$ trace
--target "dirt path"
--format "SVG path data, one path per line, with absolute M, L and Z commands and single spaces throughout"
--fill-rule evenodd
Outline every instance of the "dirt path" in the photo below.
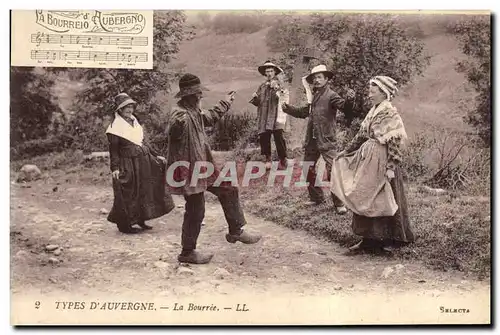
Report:
M 180 249 L 180 238 L 184 199 L 175 197 L 177 208 L 165 217 L 152 221 L 154 230 L 131 236 L 120 234 L 114 225 L 106 221 L 106 215 L 100 212 L 101 208 L 109 210 L 112 202 L 112 190 L 108 187 L 62 184 L 55 192 L 50 185 L 38 180 L 28 188 L 13 184 L 11 190 L 11 229 L 12 297 L 80 295 L 85 296 L 107 295 L 147 295 L 153 292 L 156 297 L 194 297 L 202 295 L 222 296 L 235 294 L 301 297 L 342 297 L 350 301 L 375 296 L 408 301 L 416 297 L 474 299 L 470 306 L 484 300 L 484 310 L 489 310 L 489 285 L 485 282 L 477 282 L 454 272 L 434 272 L 418 263 L 373 256 L 345 256 L 340 246 L 313 237 L 302 231 L 290 230 L 246 213 L 249 228 L 263 234 L 262 242 L 253 246 L 226 243 L 224 236 L 227 228 L 220 205 L 214 201 L 207 201 L 205 225 L 202 229 L 198 249 L 213 252 L 215 256 L 210 264 L 201 266 L 185 266 L 177 264 L 176 257 Z M 63 248 L 59 256 L 44 250 L 51 243 Z M 438 310 L 440 304 L 436 301 L 432 309 Z

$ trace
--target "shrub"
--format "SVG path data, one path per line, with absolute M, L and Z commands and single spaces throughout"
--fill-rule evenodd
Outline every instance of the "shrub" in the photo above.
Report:
M 73 144 L 77 142 L 75 138 L 64 133 L 59 134 L 61 135 L 50 136 L 46 138 L 33 140 L 22 142 L 16 145 L 11 145 L 10 155 L 12 160 L 25 159 L 31 157 L 42 155 L 53 152 L 59 152 L 71 148 Z
M 224 151 L 231 150 L 238 146 L 240 146 L 248 141 L 252 141 L 257 131 L 257 124 L 255 115 L 246 110 L 242 113 L 238 114 L 228 113 L 218 121 L 211 131 L 210 140 L 211 138 L 211 147 L 216 150 L 220 150 Z
M 462 50 L 471 59 L 457 63 L 457 70 L 466 74 L 468 80 L 478 93 L 476 100 L 476 108 L 468 113 L 464 120 L 476 128 L 478 136 L 482 139 L 483 144 L 487 146 L 491 146 L 491 81 L 490 77 L 491 67 L 491 16 L 475 16 L 475 17 L 460 21 L 451 30 L 458 39 L 461 44 Z
M 19 67 L 10 67 L 10 125 L 11 133 L 10 135 L 11 145 L 17 145 L 18 143 L 44 137 L 48 135 L 49 126 L 54 112 L 60 112 L 58 105 L 51 97 L 52 96 L 50 90 L 53 84 L 53 80 L 46 71 L 39 69 Z
M 293 67 L 295 60 L 297 47 L 303 46 L 308 37 L 312 38 L 318 59 L 310 64 L 311 67 L 320 63 L 326 64 L 328 68 L 335 69 L 335 75 L 331 85 L 342 97 L 350 87 L 357 92 L 355 100 L 355 111 L 343 121 L 346 126 L 350 126 L 356 117 L 361 118 L 365 116 L 370 107 L 367 101 L 367 88 L 369 79 L 376 75 L 386 75 L 392 77 L 398 82 L 398 86 L 402 86 L 409 82 L 415 75 L 420 75 L 429 63 L 429 58 L 424 53 L 424 46 L 422 42 L 410 36 L 408 32 L 394 16 L 388 15 L 376 15 L 314 14 L 305 19 L 297 19 L 283 20 L 274 28 L 276 36 L 268 39 L 268 43 L 284 51 L 278 61 L 283 66 L 286 76 L 291 83 L 293 79 Z
M 425 178 L 428 178 L 432 168 L 426 162 L 427 158 L 435 147 L 436 143 L 436 138 L 429 136 L 429 133 L 421 132 L 416 134 L 411 138 L 409 138 L 407 144 L 403 146 L 402 154 L 403 154 L 401 166 L 405 175 L 409 181 L 421 181 Z

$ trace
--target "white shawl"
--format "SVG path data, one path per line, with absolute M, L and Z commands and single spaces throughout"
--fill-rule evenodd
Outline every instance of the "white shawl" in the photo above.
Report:
M 132 126 L 117 113 L 115 113 L 115 119 L 107 128 L 106 132 L 123 138 L 137 145 L 142 146 L 143 138 L 143 129 L 137 120 L 133 115 L 131 117 L 133 121 L 134 126 Z

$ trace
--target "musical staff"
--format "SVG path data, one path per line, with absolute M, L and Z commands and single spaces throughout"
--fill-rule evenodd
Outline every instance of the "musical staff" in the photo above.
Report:
M 73 35 L 51 34 L 39 33 L 31 34 L 31 43 L 36 43 L 37 47 L 43 44 L 62 44 L 93 45 L 101 45 L 124 46 L 148 46 L 148 37 L 142 36 L 109 36 L 87 35 Z
M 55 50 L 31 50 L 31 59 L 36 60 L 53 60 L 72 61 L 70 60 L 79 61 L 92 61 L 97 62 L 101 61 L 112 62 L 124 62 L 129 63 L 148 62 L 148 54 L 144 52 L 140 53 L 130 52 L 115 52 L 93 51 L 77 51 Z

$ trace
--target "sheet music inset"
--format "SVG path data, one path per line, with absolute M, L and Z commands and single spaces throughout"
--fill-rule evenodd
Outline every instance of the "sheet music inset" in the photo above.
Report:
M 70 11 L 54 10 L 13 10 L 12 14 L 11 47 L 11 66 L 71 67 L 153 69 L 153 11 L 119 10 L 109 11 L 87 10 L 74 10 Z

